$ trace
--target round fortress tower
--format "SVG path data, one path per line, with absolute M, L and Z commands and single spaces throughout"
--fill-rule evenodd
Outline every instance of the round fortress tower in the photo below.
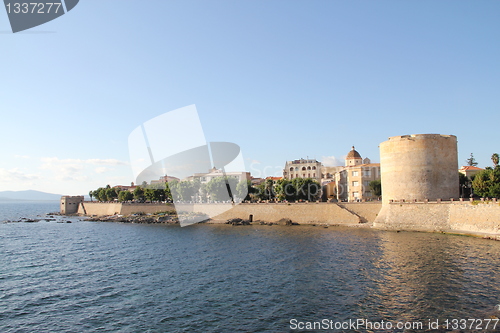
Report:
M 433 201 L 437 199 L 450 200 L 450 198 L 458 198 L 459 194 L 457 138 L 453 135 L 427 134 L 416 134 L 390 137 L 388 141 L 382 142 L 380 148 L 382 195 L 384 203 L 394 200 L 422 201 L 426 199 Z

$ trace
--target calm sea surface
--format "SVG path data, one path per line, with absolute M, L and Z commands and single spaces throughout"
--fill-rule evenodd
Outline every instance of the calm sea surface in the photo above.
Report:
M 305 322 L 327 319 L 336 322 L 368 318 L 371 322 L 422 322 L 427 330 L 428 321 L 462 318 L 487 318 L 495 313 L 495 306 L 500 303 L 500 242 L 449 235 L 401 232 L 387 232 L 353 228 L 298 226 L 253 226 L 199 225 L 183 228 L 176 226 L 124 224 L 79 221 L 74 219 L 72 224 L 46 220 L 35 223 L 0 223 L 0 332 L 301 332 L 290 328 L 290 319 Z M 0 221 L 43 213 L 18 204 L 0 204 Z M 47 212 L 59 209 L 56 202 L 54 207 L 46 203 Z M 307 331 L 322 332 L 327 330 L 316 329 Z

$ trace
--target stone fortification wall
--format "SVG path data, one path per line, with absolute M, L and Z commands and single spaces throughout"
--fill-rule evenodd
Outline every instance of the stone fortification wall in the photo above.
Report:
M 78 214 L 90 216 L 95 215 L 100 216 L 120 214 L 125 215 L 129 215 L 135 213 L 141 212 L 148 213 L 156 213 L 156 212 L 172 210 L 174 209 L 173 205 L 159 204 L 143 204 L 112 203 L 89 202 L 84 202 L 83 205 L 81 203 L 78 210 Z
M 214 220 L 226 220 L 232 218 L 237 218 L 248 219 L 251 214 L 254 220 L 259 220 L 269 222 L 275 222 L 285 218 L 301 224 L 314 223 L 339 224 L 356 224 L 361 222 L 359 217 L 342 208 L 335 204 L 331 204 L 323 203 L 319 204 L 313 203 L 302 203 L 298 204 L 243 204 L 235 206 L 234 208 L 217 216 L 213 217 Z
M 491 202 L 490 203 L 452 202 L 447 202 L 437 203 L 398 203 L 384 204 L 379 215 L 375 220 L 374 227 L 379 229 L 402 230 L 438 231 L 477 234 L 487 233 L 500 236 L 500 204 Z
M 500 234 L 500 206 L 498 203 L 489 202 L 485 203 L 471 204 L 469 203 L 460 205 L 456 204 L 452 205 L 452 209 L 450 211 L 450 228 L 453 230 L 463 230 L 476 233 L 483 233 Z
M 360 203 L 356 202 L 348 203 L 339 203 L 339 207 L 340 206 L 344 208 L 353 213 L 361 218 L 362 222 L 366 223 L 370 223 L 374 222 L 379 213 L 381 209 L 382 204 L 379 200 L 375 202 L 365 202 Z
M 382 229 L 397 230 L 437 231 L 444 231 L 450 229 L 449 222 L 449 211 L 452 203 L 434 203 L 398 203 L 384 204 L 378 216 L 375 220 L 374 227 Z
M 415 200 L 422 201 L 426 199 L 433 201 L 439 199 L 448 200 L 452 198 L 457 199 L 459 194 L 458 177 L 457 138 L 452 135 L 426 134 L 393 136 L 380 144 L 382 196 L 384 203 L 393 200 L 405 199 L 409 201 Z
M 65 215 L 76 214 L 78 210 L 80 203 L 84 201 L 84 197 L 82 196 L 62 196 L 60 202 L 60 210 L 61 214 Z
M 189 212 L 193 211 L 205 213 L 211 215 L 214 220 L 223 221 L 233 218 L 248 219 L 251 214 L 254 220 L 260 220 L 268 222 L 276 222 L 285 217 L 297 223 L 354 224 L 376 221 L 372 225 L 377 229 L 400 230 L 433 231 L 497 235 L 500 240 L 500 205 L 496 203 L 482 203 L 454 202 L 444 202 L 390 203 L 381 205 L 380 203 L 343 203 L 344 208 L 334 203 L 266 204 L 241 204 L 231 208 L 231 205 L 215 204 L 177 205 L 177 210 Z M 81 204 L 79 213 L 84 215 L 110 215 L 119 214 L 126 215 L 139 212 L 150 213 L 173 210 L 173 205 L 159 204 L 85 203 L 85 214 Z
M 356 224 L 366 220 L 371 219 L 374 213 L 380 206 L 376 204 L 368 204 L 360 203 L 356 204 L 356 211 L 360 214 L 364 214 L 363 211 L 368 212 L 368 218 L 361 218 L 357 215 L 333 203 L 317 203 L 269 204 L 261 203 L 259 204 L 241 204 L 233 207 L 229 204 L 206 204 L 184 205 L 180 204 L 176 207 L 178 211 L 193 212 L 198 212 L 208 214 L 214 220 L 224 221 L 233 218 L 237 218 L 248 219 L 250 215 L 253 215 L 253 220 L 259 220 L 269 222 L 275 222 L 281 219 L 286 218 L 298 223 L 352 224 Z M 127 215 L 140 212 L 151 213 L 162 211 L 174 210 L 174 205 L 158 204 L 133 204 L 85 202 L 79 209 L 79 214 L 86 215 L 113 215 L 118 214 Z M 362 208 L 363 205 L 369 205 L 369 207 Z

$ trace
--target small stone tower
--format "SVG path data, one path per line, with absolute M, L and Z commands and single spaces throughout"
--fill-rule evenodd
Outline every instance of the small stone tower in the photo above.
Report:
M 79 204 L 84 202 L 84 196 L 62 196 L 61 198 L 60 209 L 60 214 L 65 215 L 76 214 L 78 211 Z

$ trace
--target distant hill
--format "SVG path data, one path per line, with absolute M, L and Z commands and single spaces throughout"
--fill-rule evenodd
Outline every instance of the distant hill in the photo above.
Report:
M 39 201 L 56 200 L 60 200 L 61 196 L 60 194 L 55 194 L 38 191 L 32 190 L 27 190 L 25 191 L 0 191 L 0 201 Z

